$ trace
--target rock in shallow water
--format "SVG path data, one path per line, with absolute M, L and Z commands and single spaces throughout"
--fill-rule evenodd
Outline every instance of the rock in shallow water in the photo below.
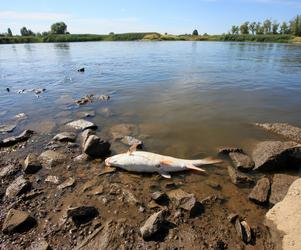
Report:
M 90 156 L 95 158 L 99 158 L 107 156 L 110 152 L 110 143 L 99 138 L 98 136 L 94 135 L 90 135 L 86 141 L 84 145 L 84 153 Z
M 16 125 L 14 124 L 10 124 L 12 125 L 0 125 L 0 133 L 8 133 L 13 132 L 13 131 L 16 127 Z
M 271 193 L 270 198 L 269 200 L 271 204 L 275 204 L 279 202 L 284 198 L 287 193 L 290 186 L 298 177 L 284 174 L 275 174 L 273 177 L 271 188 Z
M 17 136 L 14 136 L 4 139 L 0 141 L 0 147 L 7 147 L 12 146 L 20 142 L 22 142 L 26 141 L 32 136 L 34 132 L 30 130 L 26 130 Z
M 62 142 L 75 142 L 76 138 L 76 135 L 74 133 L 68 132 L 63 132 L 58 134 L 52 139 L 54 140 Z
M 140 149 L 143 147 L 143 142 L 131 136 L 124 136 L 121 141 L 123 143 L 130 146 L 137 145 L 137 148 Z
M 79 119 L 81 120 L 78 120 L 68 123 L 67 126 L 71 127 L 78 130 L 95 129 L 98 127 L 93 123 L 89 121 L 83 119 Z
M 4 178 L 5 177 L 11 176 L 12 175 L 18 171 L 18 168 L 14 165 L 11 164 L 7 166 L 1 168 L 0 173 L 0 179 Z
M 245 172 L 249 171 L 253 169 L 255 165 L 252 159 L 247 155 L 242 153 L 232 152 L 228 154 L 230 155 L 229 156 L 233 162 L 235 168 L 241 171 Z
M 250 227 L 246 221 L 240 221 L 238 217 L 235 222 L 235 228 L 239 236 L 245 243 L 249 243 L 251 241 L 252 237 L 252 231 Z
M 301 146 L 294 142 L 269 141 L 265 141 L 257 144 L 253 152 L 252 157 L 255 163 L 255 167 L 254 170 L 265 171 L 274 171 L 280 169 L 285 169 L 290 167 L 291 163 L 301 163 Z
M 30 230 L 34 225 L 35 227 L 36 222 L 34 218 L 30 216 L 31 215 L 27 212 L 22 211 L 14 209 L 10 209 L 7 215 L 6 216 L 2 229 L 3 233 L 8 234 L 16 232 L 20 232 L 21 233 Z
M 256 126 L 260 127 L 269 131 L 276 133 L 285 137 L 288 139 L 289 139 L 296 142 L 301 143 L 301 128 L 290 125 L 286 123 L 256 123 Z
M 228 166 L 228 173 L 233 184 L 237 185 L 238 186 L 249 186 L 253 184 L 254 182 L 254 180 L 249 176 L 243 173 L 242 173 L 230 166 Z
M 256 186 L 254 187 L 249 195 L 249 199 L 255 202 L 256 203 L 263 204 L 267 203 L 270 190 L 270 182 L 268 178 L 264 177 L 257 181 Z
M 272 209 L 270 209 L 266 215 L 266 223 L 269 227 L 271 232 L 275 239 L 279 239 L 282 238 L 282 246 L 281 246 L 283 250 L 301 250 L 301 208 L 301 177 L 293 182 L 283 200 L 275 205 Z M 279 232 L 283 232 L 283 235 L 279 235 Z

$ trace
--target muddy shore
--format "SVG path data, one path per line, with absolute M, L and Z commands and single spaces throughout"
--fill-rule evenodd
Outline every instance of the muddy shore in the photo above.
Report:
M 205 168 L 206 174 L 189 171 L 172 175 L 172 179 L 165 179 L 157 174 L 137 174 L 106 167 L 103 161 L 107 156 L 125 152 L 133 142 L 142 141 L 146 137 L 139 133 L 139 127 L 135 124 L 116 124 L 107 128 L 92 123 L 90 117 L 96 114 L 84 112 L 84 119 L 68 121 L 54 130 L 51 123 L 42 121 L 33 126 L 16 125 L 18 130 L 14 133 L 12 127 L 2 127 L 7 133 L 1 134 L 0 141 L 1 200 L 0 211 L 0 249 L 180 249 L 279 249 L 282 243 L 272 238 L 270 229 L 265 224 L 265 215 L 272 206 L 283 199 L 291 183 L 299 177 L 298 168 L 285 168 L 300 164 L 300 160 L 296 155 L 300 153 L 301 149 L 297 142 L 286 142 L 286 138 L 293 140 L 297 138 L 291 133 L 301 134 L 297 128 L 282 125 L 273 125 L 259 124 L 257 129 L 267 129 L 284 137 L 282 141 L 263 142 L 247 153 L 243 149 L 231 148 L 217 149 L 214 156 L 225 160 L 222 164 Z M 87 96 L 76 101 L 76 105 L 86 105 L 93 97 Z M 108 96 L 98 96 L 99 101 L 109 101 Z M 142 146 L 147 151 L 147 143 Z

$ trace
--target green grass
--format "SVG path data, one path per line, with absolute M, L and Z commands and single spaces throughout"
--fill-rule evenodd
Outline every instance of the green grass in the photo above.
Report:
M 32 43 L 55 42 L 76 42 L 99 41 L 134 41 L 138 40 L 177 41 L 226 41 L 249 42 L 272 42 L 281 43 L 296 42 L 300 42 L 301 38 L 290 35 L 234 35 L 230 34 L 220 35 L 195 36 L 191 35 L 172 35 L 170 34 L 162 35 L 158 33 L 150 32 L 146 33 L 132 33 L 116 34 L 106 35 L 84 34 L 77 34 L 55 35 L 51 34 L 46 36 L 14 36 L 12 37 L 0 36 L 0 44 L 15 43 Z

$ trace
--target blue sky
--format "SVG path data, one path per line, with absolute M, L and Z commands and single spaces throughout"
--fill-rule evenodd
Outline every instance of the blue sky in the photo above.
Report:
M 14 33 L 19 33 L 20 27 L 25 26 L 31 29 L 35 32 L 47 31 L 52 23 L 58 21 L 65 21 L 68 26 L 68 30 L 72 33 L 87 33 L 106 34 L 110 32 L 120 33 L 125 32 L 157 31 L 162 33 L 166 32 L 176 34 L 191 33 L 194 28 L 198 29 L 199 33 L 217 34 L 229 31 L 232 24 L 239 24 L 246 20 L 253 21 L 262 21 L 266 18 L 275 19 L 279 21 L 289 20 L 296 15 L 301 13 L 301 0 L 84 0 L 0 0 L 0 32 L 5 32 L 9 26 Z

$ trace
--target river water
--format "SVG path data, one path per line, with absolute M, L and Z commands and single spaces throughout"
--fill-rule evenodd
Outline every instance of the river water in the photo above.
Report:
M 53 121 L 57 127 L 50 126 L 51 131 L 59 131 L 61 126 L 69 120 L 75 119 L 77 113 L 86 110 L 95 110 L 96 116 L 89 119 L 98 125 L 105 135 L 108 128 L 115 124 L 126 123 L 136 124 L 148 150 L 183 157 L 192 157 L 202 154 L 214 154 L 219 146 L 241 146 L 248 151 L 256 141 L 273 136 L 252 126 L 256 122 L 286 122 L 301 126 L 301 46 L 290 44 L 234 43 L 216 42 L 88 42 L 86 43 L 68 43 L 0 45 L 0 118 L 3 123 L 19 113 L 25 113 L 30 117 L 17 128 L 15 132 L 31 126 L 36 127 Z M 88 94 L 104 94 L 112 96 L 108 102 L 96 102 L 79 107 L 72 101 Z M 18 94 L 18 89 L 45 88 L 46 92 L 38 97 L 32 93 Z M 76 72 L 80 67 L 85 67 L 85 73 Z M 5 91 L 8 86 L 10 92 Z

